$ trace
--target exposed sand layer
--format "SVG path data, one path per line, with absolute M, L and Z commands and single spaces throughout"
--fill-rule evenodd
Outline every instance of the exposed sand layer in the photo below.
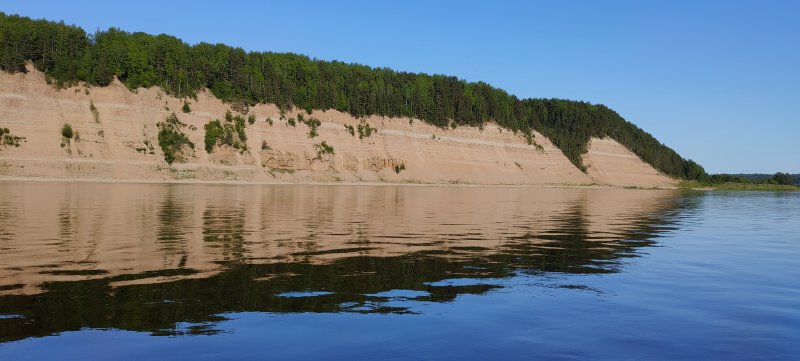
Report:
M 585 159 L 589 168 L 588 175 L 579 170 L 545 137 L 536 132 L 534 140 L 541 148 L 527 144 L 522 136 L 489 123 L 483 130 L 472 127 L 440 129 L 416 120 L 372 116 L 363 119 L 378 133 L 363 139 L 351 135 L 344 125 L 358 126 L 360 120 L 338 111 L 314 111 L 310 116 L 321 120 L 318 137 L 309 138 L 309 127 L 300 123 L 293 127 L 280 118 L 278 107 L 271 105 L 251 106 L 246 113 L 256 115 L 256 124 L 246 126 L 248 151 L 240 152 L 228 147 L 218 147 L 209 155 L 204 149 L 204 125 L 214 119 L 221 119 L 231 107 L 204 91 L 190 103 L 192 113 L 181 113 L 182 100 L 166 95 L 157 88 L 130 90 L 117 81 L 106 87 L 80 86 L 59 90 L 47 84 L 43 74 L 30 68 L 29 74 L 8 74 L 0 71 L 0 127 L 9 128 L 14 135 L 27 138 L 17 147 L 0 145 L 0 177 L 150 181 L 236 181 L 274 183 L 331 182 L 373 182 L 446 184 L 573 185 L 599 184 L 616 186 L 669 187 L 676 182 L 659 173 L 612 139 L 593 140 Z M 167 165 L 157 141 L 157 125 L 173 112 L 190 127 L 184 130 L 195 146 L 194 150 L 186 149 L 187 162 Z M 70 123 L 80 139 L 63 142 L 61 135 L 61 126 Z M 319 155 L 313 146 L 323 141 L 335 148 L 333 155 Z M 299 111 L 286 112 L 286 118 L 297 118 Z M 99 115 L 96 121 L 89 104 L 94 104 Z M 270 149 L 261 150 L 264 140 Z
M 588 151 L 583 157 L 583 162 L 586 166 L 588 175 L 599 184 L 623 186 L 673 187 L 677 184 L 675 180 L 659 172 L 650 165 L 644 162 L 636 155 L 619 143 L 612 139 L 608 138 L 592 138 L 589 144 Z

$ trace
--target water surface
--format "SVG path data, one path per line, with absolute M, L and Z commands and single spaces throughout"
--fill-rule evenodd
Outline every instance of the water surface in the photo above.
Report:
M 800 352 L 800 196 L 795 193 L 701 193 L 608 189 L 354 186 L 236 186 L 2 182 L 0 186 L 0 359 L 373 359 L 678 359 L 794 359 Z

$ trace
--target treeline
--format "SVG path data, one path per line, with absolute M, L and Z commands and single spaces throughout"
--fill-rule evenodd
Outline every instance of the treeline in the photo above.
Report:
M 778 172 L 773 175 L 769 174 L 714 174 L 702 179 L 706 183 L 712 184 L 729 183 L 767 184 L 782 185 L 795 185 L 800 186 L 800 174 L 793 174 Z
M 296 107 L 310 111 L 314 109 L 336 109 L 356 116 L 375 115 L 418 118 L 440 127 L 467 125 L 482 127 L 491 120 L 506 128 L 529 135 L 531 130 L 539 131 L 552 140 L 577 167 L 586 170 L 581 161 L 591 137 L 611 136 L 647 162 L 666 174 L 687 179 L 697 179 L 707 176 L 702 167 L 678 154 L 607 107 L 584 102 L 554 99 L 521 99 L 482 82 L 471 83 L 451 76 L 418 74 L 333 61 L 321 61 L 290 53 L 250 52 L 220 44 L 201 43 L 191 46 L 172 36 L 125 32 L 115 28 L 90 34 L 75 26 L 0 13 L 0 68 L 8 72 L 25 71 L 25 62 L 30 61 L 59 87 L 81 81 L 96 85 L 108 85 L 115 75 L 130 88 L 157 86 L 178 97 L 193 97 L 199 90 L 207 88 L 223 101 L 242 104 L 273 103 L 285 108 Z

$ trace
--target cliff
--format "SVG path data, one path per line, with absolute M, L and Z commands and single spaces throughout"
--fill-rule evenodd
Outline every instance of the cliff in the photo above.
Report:
M 234 109 L 233 113 L 256 117 L 253 124 L 246 124 L 246 151 L 219 144 L 209 153 L 204 149 L 205 125 L 216 118 L 222 120 L 231 107 L 204 90 L 188 101 L 191 112 L 182 113 L 183 100 L 168 95 L 156 87 L 129 90 L 117 80 L 105 88 L 82 85 L 59 89 L 48 84 L 44 75 L 29 65 L 27 73 L 0 73 L 0 128 L 8 128 L 12 136 L 24 138 L 13 144 L 0 145 L 0 177 L 145 181 L 235 181 L 269 183 L 339 182 L 379 182 L 402 183 L 521 185 L 598 185 L 652 187 L 673 187 L 676 181 L 658 172 L 612 138 L 592 139 L 583 160 L 588 172 L 578 170 L 550 140 L 535 131 L 531 143 L 522 135 L 489 123 L 482 129 L 466 126 L 442 129 L 415 119 L 372 116 L 357 119 L 348 114 L 332 110 L 307 112 L 295 109 L 282 115 L 275 105 L 263 104 L 243 109 Z M 184 147 L 180 152 L 184 161 L 167 164 L 158 140 L 159 125 L 173 112 L 186 127 L 181 128 L 195 148 Z M 289 124 L 289 119 L 297 119 L 302 115 L 307 120 L 313 117 L 321 122 L 315 137 L 309 135 L 310 127 L 303 123 Z M 346 128 L 360 125 L 378 129 L 369 136 L 361 138 Z M 61 130 L 68 123 L 74 131 L 73 139 L 64 139 Z M 333 155 L 318 151 L 322 141 L 333 148 Z

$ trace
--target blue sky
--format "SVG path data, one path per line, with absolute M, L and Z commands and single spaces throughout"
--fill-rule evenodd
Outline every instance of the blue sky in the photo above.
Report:
M 484 81 L 522 97 L 566 98 L 606 104 L 683 155 L 700 163 L 710 172 L 766 172 L 787 171 L 800 173 L 800 77 L 800 1 L 453 1 L 242 1 L 206 2 L 141 0 L 125 3 L 110 1 L 0 1 L 0 11 L 79 25 L 88 31 L 116 26 L 125 30 L 172 34 L 190 43 L 205 42 L 224 43 L 249 50 L 294 52 L 325 60 L 333 59 L 401 70 L 454 75 L 470 81 Z

